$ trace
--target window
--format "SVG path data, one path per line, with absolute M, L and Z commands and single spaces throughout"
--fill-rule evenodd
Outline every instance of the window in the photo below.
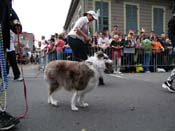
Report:
M 125 30 L 126 34 L 129 30 L 129 29 L 133 29 L 131 30 L 137 31 L 138 29 L 138 9 L 137 5 L 127 4 L 125 6 Z
M 95 4 L 95 9 L 96 11 L 99 15 L 98 21 L 96 21 L 96 26 L 95 27 L 96 31 L 100 31 L 107 30 L 109 29 L 108 25 L 109 27 L 109 7 L 108 2 L 106 2 L 96 1 Z
M 155 34 L 159 34 L 160 35 L 163 31 L 164 33 L 164 9 L 159 7 L 153 7 L 153 30 L 157 33 Z
M 82 15 L 82 10 L 81 5 L 78 10 L 78 17 L 81 17 Z

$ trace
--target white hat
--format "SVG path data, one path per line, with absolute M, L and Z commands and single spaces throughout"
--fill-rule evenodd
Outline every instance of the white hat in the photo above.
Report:
M 93 10 L 89 10 L 91 11 L 86 11 L 88 12 L 84 13 L 84 17 L 85 16 L 88 14 L 92 15 L 95 20 L 98 20 L 98 16 Z

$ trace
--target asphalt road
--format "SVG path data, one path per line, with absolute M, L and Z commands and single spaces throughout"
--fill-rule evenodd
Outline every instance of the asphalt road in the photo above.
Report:
M 144 73 L 116 75 L 117 74 L 109 75 L 105 75 L 105 81 L 106 85 L 98 88 L 87 94 L 86 99 L 90 105 L 88 108 L 82 108 L 77 112 L 71 111 L 70 104 L 71 93 L 66 91 L 62 90 L 58 92 L 56 97 L 59 101 L 59 107 L 54 107 L 48 104 L 47 103 L 47 87 L 46 83 L 43 79 L 43 72 L 39 72 L 36 66 L 24 66 L 24 75 L 27 87 L 27 91 L 28 99 L 29 110 L 26 117 L 22 119 L 19 125 L 11 131 L 14 131 L 85 131 L 175 131 L 175 94 L 170 93 L 160 87 L 162 83 L 170 73 L 152 73 L 144 74 Z M 8 91 L 8 104 L 7 108 L 10 113 L 14 115 L 18 115 L 24 112 L 25 107 L 23 91 L 23 82 L 17 82 L 12 80 L 12 74 L 10 74 L 9 86 Z

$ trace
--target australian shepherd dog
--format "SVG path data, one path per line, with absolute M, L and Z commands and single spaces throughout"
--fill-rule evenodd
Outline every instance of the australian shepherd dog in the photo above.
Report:
M 59 60 L 51 61 L 46 67 L 44 73 L 44 78 L 47 82 L 49 86 L 48 91 L 48 103 L 57 106 L 58 104 L 57 100 L 54 99 L 54 93 L 59 89 L 63 88 L 68 91 L 72 91 L 73 93 L 71 100 L 71 108 L 73 111 L 77 111 L 78 109 L 77 105 L 78 106 L 83 107 L 87 107 L 88 105 L 89 104 L 84 101 L 84 98 L 85 94 L 93 89 L 98 86 L 99 82 L 99 78 L 101 78 L 106 66 L 105 65 L 105 61 L 107 61 L 103 52 L 98 52 L 93 56 L 97 58 L 95 62 L 95 58 L 89 57 L 86 61 L 78 62 L 77 61 Z

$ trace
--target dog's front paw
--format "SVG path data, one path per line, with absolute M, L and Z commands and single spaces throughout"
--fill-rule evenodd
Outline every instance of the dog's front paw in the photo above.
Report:
M 72 111 L 78 111 L 79 109 L 75 106 L 71 106 Z
M 58 102 L 56 101 L 54 101 L 50 103 L 54 106 L 58 106 Z
M 90 105 L 87 103 L 82 103 L 78 105 L 81 107 L 88 107 Z
M 57 101 L 52 99 L 48 99 L 48 103 L 54 106 L 58 106 L 58 102 Z

